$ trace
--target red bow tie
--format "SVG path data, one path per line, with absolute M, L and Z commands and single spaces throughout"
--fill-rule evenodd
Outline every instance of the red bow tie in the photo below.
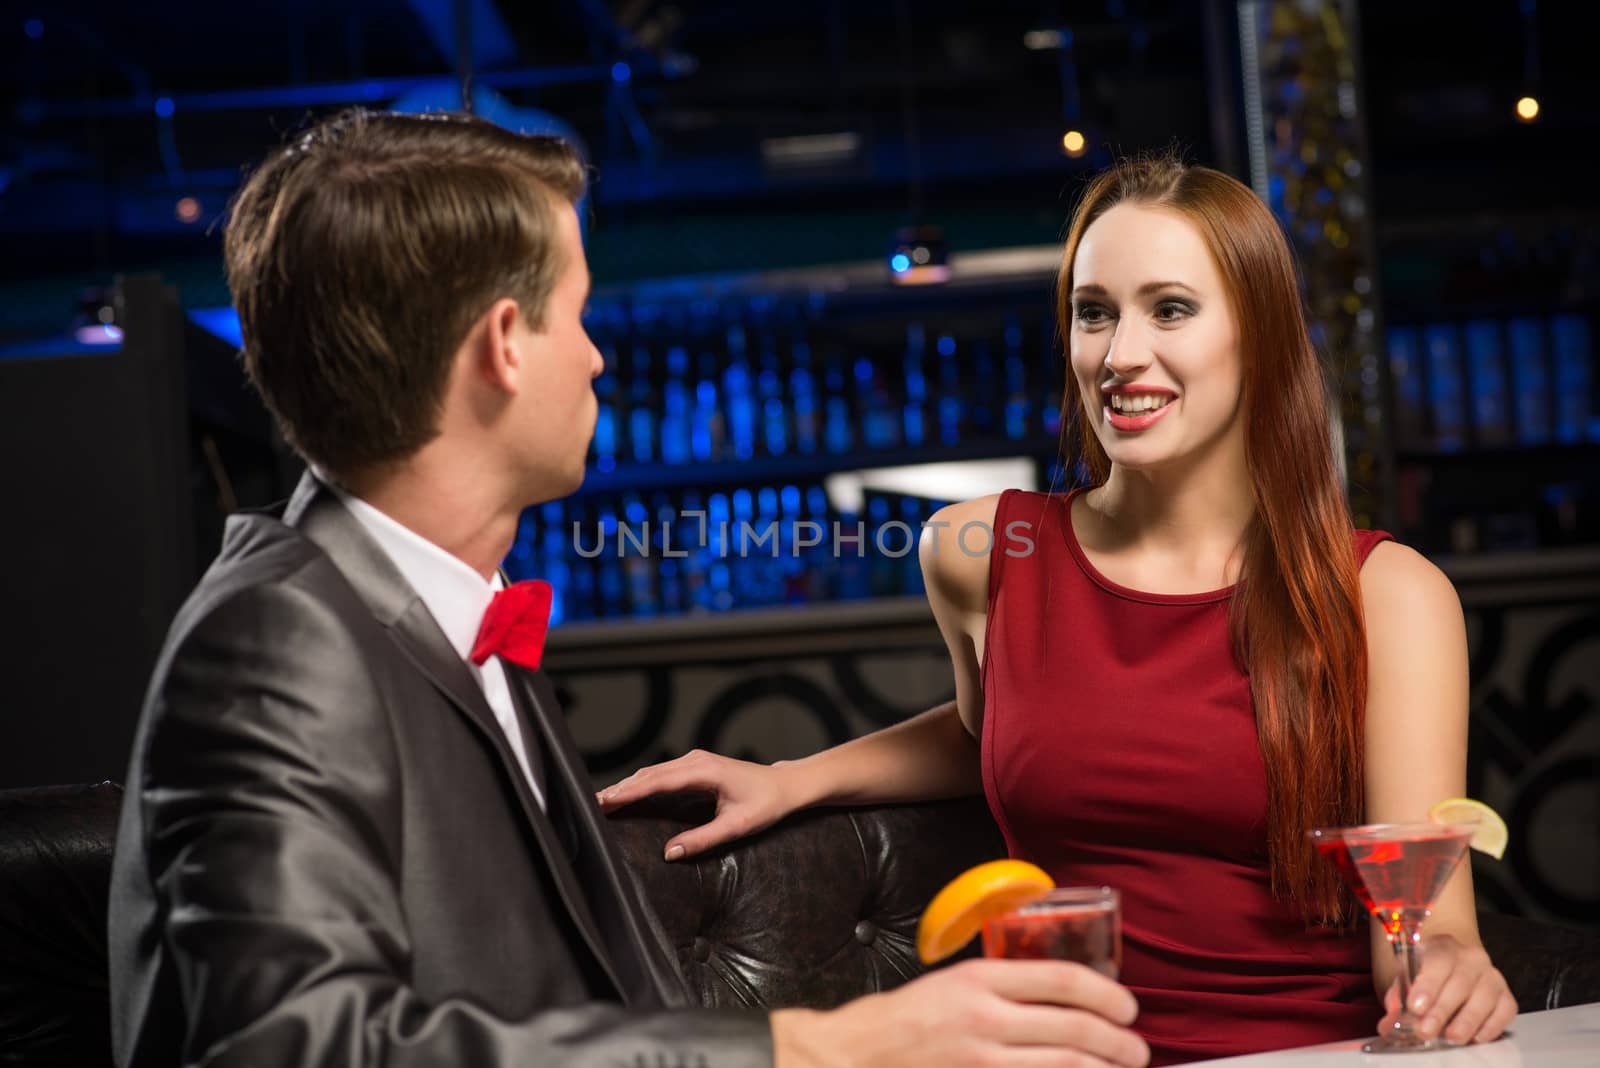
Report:
M 553 588 L 544 581 L 530 580 L 518 582 L 495 593 L 486 611 L 470 655 L 473 664 L 481 665 L 492 655 L 498 655 L 510 662 L 531 670 L 539 668 L 548 627 Z

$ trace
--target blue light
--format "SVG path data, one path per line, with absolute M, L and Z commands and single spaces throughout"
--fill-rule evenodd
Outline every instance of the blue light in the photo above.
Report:
M 154 108 L 155 112 L 158 117 L 165 118 L 171 117 L 174 112 L 174 104 L 170 97 L 160 97 L 155 101 Z
M 619 84 L 628 82 L 631 78 L 631 67 L 625 62 L 619 61 L 613 64 L 611 72 L 613 80 Z
M 243 348 L 242 331 L 237 313 L 232 306 L 207 308 L 192 308 L 187 310 L 187 315 L 190 320 L 220 340 L 237 348 Z
M 897 273 L 903 273 L 909 270 L 911 266 L 911 262 L 908 256 L 903 253 L 896 253 L 891 257 L 890 264 L 893 271 Z
M 937 342 L 937 349 L 940 355 L 947 357 L 954 355 L 956 348 L 955 340 L 952 335 L 941 335 Z
M 32 40 L 41 40 L 44 32 L 44 26 L 42 20 L 35 18 L 24 21 L 24 32 Z

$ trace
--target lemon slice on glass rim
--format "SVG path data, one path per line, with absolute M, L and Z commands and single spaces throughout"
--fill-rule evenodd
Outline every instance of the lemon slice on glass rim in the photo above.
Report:
M 1469 843 L 1472 849 L 1486 854 L 1498 860 L 1503 857 L 1509 838 L 1508 828 L 1503 819 L 1491 808 L 1482 802 L 1467 798 L 1450 798 L 1439 802 L 1431 807 L 1428 814 L 1431 821 L 1438 823 L 1461 824 L 1477 824 L 1477 829 Z
M 924 964 L 933 964 L 957 952 L 977 934 L 986 920 L 1007 913 L 1055 889 L 1053 879 L 1039 867 L 1025 861 L 1002 859 L 981 864 L 967 870 L 943 887 L 921 915 L 917 935 L 918 954 Z

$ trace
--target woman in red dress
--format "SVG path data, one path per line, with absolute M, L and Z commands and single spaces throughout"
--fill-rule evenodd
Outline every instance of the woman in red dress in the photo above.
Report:
M 1058 321 L 1069 359 L 1064 445 L 1087 485 L 1068 494 L 1005 493 L 950 506 L 925 531 L 920 549 L 930 603 L 953 660 L 957 700 L 901 724 L 799 761 L 765 767 L 700 753 L 641 771 L 599 795 L 608 811 L 652 793 L 697 788 L 718 795 L 717 818 L 669 842 L 668 860 L 753 832 L 806 805 L 892 802 L 984 792 L 1013 855 L 1040 865 L 1061 885 L 1110 884 L 1122 892 L 1125 983 L 1140 1001 L 1139 1029 L 1160 1065 L 1357 1037 L 1390 1024 L 1397 1011 L 1393 955 L 1304 833 L 1315 826 L 1422 821 L 1433 803 L 1465 793 L 1468 681 L 1466 638 L 1459 598 L 1438 568 L 1381 532 L 1353 531 L 1334 461 L 1323 372 L 1308 336 L 1291 253 L 1273 215 L 1247 187 L 1220 172 L 1152 158 L 1119 164 L 1089 185 L 1068 235 L 1058 289 Z M 1459 867 L 1426 925 L 1423 971 L 1412 993 L 1424 1035 L 1478 1043 L 1499 1037 L 1516 1012 L 1507 984 L 1480 946 L 1469 866 Z M 974 523 L 992 535 L 955 536 Z

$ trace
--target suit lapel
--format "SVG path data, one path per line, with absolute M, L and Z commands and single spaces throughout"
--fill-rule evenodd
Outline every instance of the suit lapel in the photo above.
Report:
M 613 844 L 593 792 L 588 770 L 575 744 L 548 676 L 507 665 L 508 682 L 519 691 L 532 715 L 532 725 L 547 756 L 547 789 L 574 822 L 577 840 L 586 847 L 578 859 L 578 873 L 591 892 L 588 896 L 606 936 L 607 948 L 627 984 L 621 987 L 630 1005 L 688 1006 L 685 983 L 676 964 L 676 953 Z
M 296 527 L 329 556 L 409 660 L 489 744 L 498 757 L 501 773 L 508 778 L 566 909 L 608 979 L 619 993 L 626 992 L 551 822 L 538 803 L 478 682 L 472 675 L 422 601 L 384 551 L 370 537 L 338 499 L 307 472 L 285 512 L 284 521 Z

